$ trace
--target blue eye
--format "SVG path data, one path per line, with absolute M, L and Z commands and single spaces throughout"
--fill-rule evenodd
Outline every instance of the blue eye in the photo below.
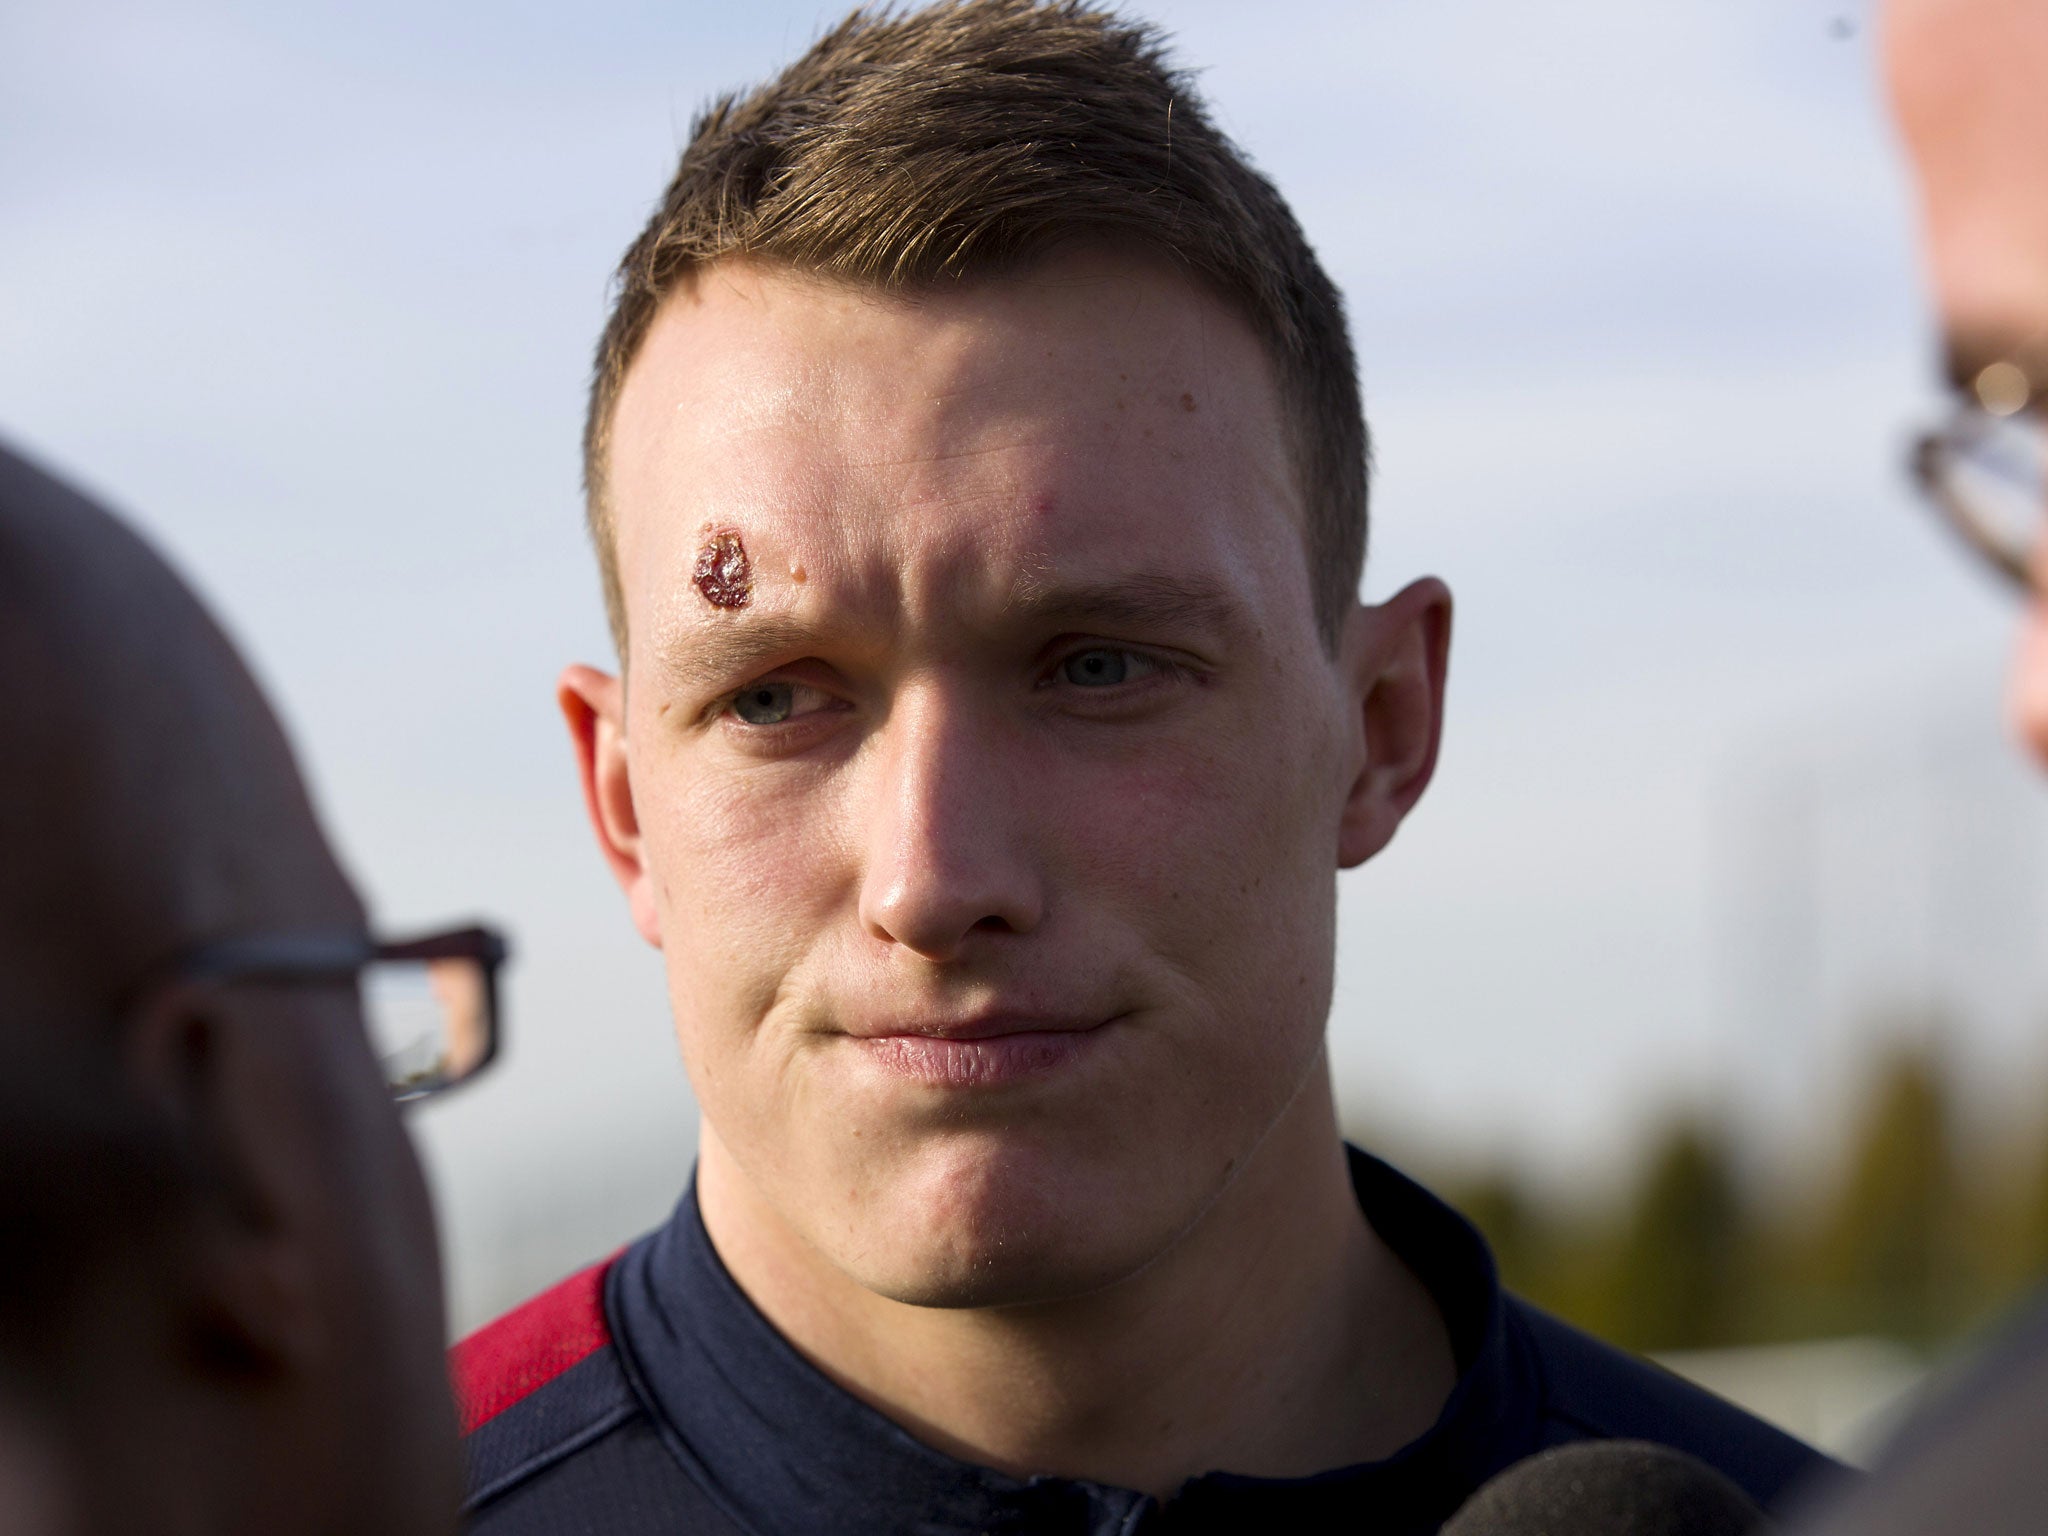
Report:
M 767 679 L 751 683 L 731 697 L 724 710 L 730 717 L 749 727 L 775 727 L 843 707 L 840 701 L 823 689 L 793 680 Z
M 1065 660 L 1060 667 L 1060 675 L 1067 683 L 1084 688 L 1113 687 L 1156 668 L 1148 659 L 1128 651 L 1110 648 L 1099 648 L 1079 652 Z
M 795 703 L 795 685 L 785 682 L 768 682 L 752 685 L 735 696 L 731 706 L 734 714 L 745 723 L 753 725 L 772 725 L 782 723 L 790 717 Z

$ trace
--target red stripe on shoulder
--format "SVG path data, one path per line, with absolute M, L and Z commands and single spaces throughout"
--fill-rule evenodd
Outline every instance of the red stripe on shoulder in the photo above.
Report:
M 461 1340 L 449 1352 L 449 1363 L 463 1434 L 468 1434 L 610 1343 L 611 1338 L 602 1303 L 603 1280 L 618 1255 L 573 1275 Z

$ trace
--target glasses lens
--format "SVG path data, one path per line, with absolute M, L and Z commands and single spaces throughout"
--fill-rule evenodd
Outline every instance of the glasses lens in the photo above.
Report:
M 2048 516 L 2048 425 L 2031 412 L 2001 418 L 1984 413 L 1972 413 L 1967 428 L 1949 440 L 1943 462 L 1942 489 L 1958 514 L 1969 520 L 1969 531 L 1996 552 L 2024 569 L 2033 563 Z
M 362 971 L 363 1006 L 372 1044 L 382 1062 L 389 1087 L 397 1100 L 419 1098 L 452 1086 L 473 1074 L 490 1057 L 493 1029 L 489 974 L 483 962 L 468 957 L 420 960 L 378 960 Z

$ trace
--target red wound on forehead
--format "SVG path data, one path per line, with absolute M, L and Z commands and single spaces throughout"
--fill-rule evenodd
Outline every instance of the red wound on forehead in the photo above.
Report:
M 747 607 L 751 601 L 752 581 L 750 564 L 739 532 L 733 528 L 710 532 L 697 557 L 693 575 L 693 584 L 706 601 L 719 608 L 737 609 Z

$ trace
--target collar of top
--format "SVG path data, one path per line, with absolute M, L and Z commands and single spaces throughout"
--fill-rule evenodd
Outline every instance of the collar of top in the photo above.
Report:
M 742 1527 L 758 1533 L 801 1531 L 822 1536 L 1023 1536 L 1124 1536 L 1254 1529 L 1356 1529 L 1362 1515 L 1383 1531 L 1434 1530 L 1484 1478 L 1538 1447 L 1537 1394 L 1533 1363 L 1509 1347 L 1502 1294 L 1487 1245 L 1466 1221 L 1388 1165 L 1352 1148 L 1349 1167 L 1361 1209 L 1381 1237 L 1427 1286 L 1445 1318 L 1458 1362 L 1459 1379 L 1434 1427 L 1393 1457 L 1300 1479 L 1259 1479 L 1218 1471 L 1192 1479 L 1166 1502 L 1133 1490 L 1056 1477 L 1014 1478 L 937 1452 L 833 1383 L 800 1355 L 755 1308 L 726 1271 L 700 1219 L 693 1181 L 668 1224 L 630 1249 L 610 1273 L 605 1301 L 624 1366 L 669 1447 L 704 1490 Z

